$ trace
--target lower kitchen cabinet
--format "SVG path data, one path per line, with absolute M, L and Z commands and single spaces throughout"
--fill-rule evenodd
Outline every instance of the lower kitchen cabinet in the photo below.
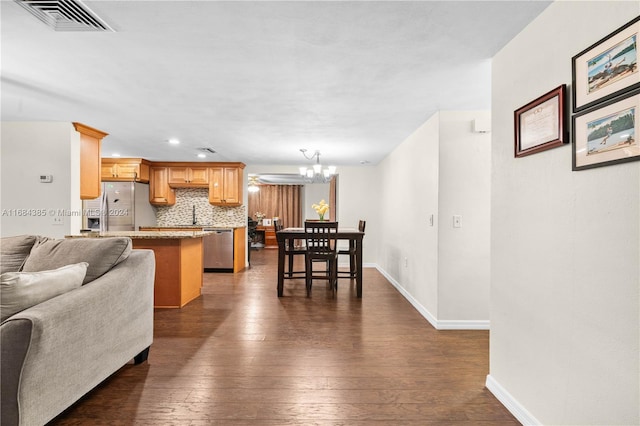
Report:
M 245 263 L 247 246 L 246 231 L 246 227 L 233 227 L 233 272 L 239 272 L 245 269 Z M 176 226 L 172 227 L 166 226 L 168 227 L 140 227 L 139 230 L 142 231 L 167 232 L 178 231 L 178 232 L 191 231 L 201 231 L 210 227 L 201 227 L 197 226 L 183 227 Z M 203 260 L 203 269 L 204 267 L 204 258 Z
M 246 234 L 246 227 L 234 228 L 234 272 L 239 272 L 245 268 L 245 262 L 247 245 Z
M 156 239 L 134 238 L 132 242 L 133 249 L 148 249 L 154 251 L 156 262 L 154 293 L 154 308 L 180 308 L 200 296 L 203 280 L 203 249 L 202 238 L 176 238 Z

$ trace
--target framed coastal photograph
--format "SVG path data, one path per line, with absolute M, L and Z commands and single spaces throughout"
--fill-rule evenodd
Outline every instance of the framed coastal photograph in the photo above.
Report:
M 640 86 L 640 74 L 637 63 L 638 51 L 638 36 L 640 32 L 640 16 L 639 16 L 572 58 L 573 104 L 573 112 L 579 112 Z
M 566 85 L 563 84 L 520 108 L 514 112 L 515 142 L 514 154 L 516 158 L 525 156 L 560 146 L 567 142 L 566 131 L 566 120 L 565 105 Z
M 640 128 L 640 119 L 638 115 L 640 108 L 640 90 L 636 90 L 620 98 L 612 99 L 601 105 L 574 115 L 572 121 L 573 133 L 573 170 L 580 170 L 640 160 L 640 145 L 638 139 L 638 132 Z

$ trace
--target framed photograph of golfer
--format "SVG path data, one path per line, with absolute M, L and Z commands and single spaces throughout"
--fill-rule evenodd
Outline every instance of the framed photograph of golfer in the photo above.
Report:
M 640 74 L 637 61 L 638 55 L 638 38 L 640 31 L 640 16 L 639 16 L 572 58 L 573 106 L 573 113 L 578 112 L 615 97 L 640 86 Z
M 514 112 L 515 144 L 514 154 L 516 158 L 536 153 L 560 146 L 569 141 L 566 135 L 566 122 L 565 103 L 566 85 L 563 84 L 522 107 Z
M 640 128 L 640 88 L 618 98 L 612 99 L 602 104 L 574 115 L 572 119 L 573 149 L 573 171 L 580 170 L 640 160 L 640 145 L 638 139 L 638 132 Z

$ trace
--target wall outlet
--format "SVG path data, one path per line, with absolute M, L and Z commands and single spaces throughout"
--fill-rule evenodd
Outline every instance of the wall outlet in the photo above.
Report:
M 57 217 L 53 217 L 52 221 L 52 225 L 54 225 L 59 226 L 64 225 L 64 219 L 65 218 L 56 216 Z
M 408 259 L 406 256 L 404 259 L 404 267 L 407 268 L 408 266 Z
M 462 225 L 461 220 L 461 215 L 454 215 L 453 218 L 453 227 L 456 228 L 461 228 Z
M 434 225 L 434 216 L 432 213 L 429 218 L 429 224 L 432 228 Z

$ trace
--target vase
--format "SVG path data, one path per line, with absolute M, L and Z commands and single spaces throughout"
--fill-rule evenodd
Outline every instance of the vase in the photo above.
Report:
M 319 214 L 319 221 L 324 221 L 324 214 Z

